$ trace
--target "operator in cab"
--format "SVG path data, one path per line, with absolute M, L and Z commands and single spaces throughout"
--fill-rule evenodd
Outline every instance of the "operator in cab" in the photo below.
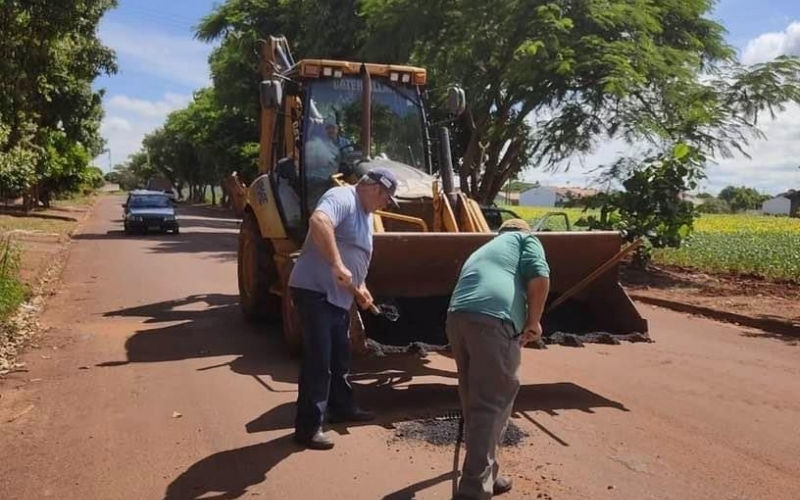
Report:
M 324 192 L 328 190 L 332 185 L 331 177 L 339 171 L 340 163 L 345 152 L 341 149 L 354 144 L 340 133 L 340 128 L 334 115 L 328 115 L 324 120 L 310 119 L 309 139 L 306 143 L 305 148 L 306 179 L 309 193 L 309 211 L 313 208 Z

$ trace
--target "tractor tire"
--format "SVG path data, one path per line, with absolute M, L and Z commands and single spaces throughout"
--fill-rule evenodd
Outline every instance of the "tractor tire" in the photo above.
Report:
M 274 294 L 270 293 L 270 287 L 280 280 L 274 260 L 274 250 L 270 242 L 261 236 L 257 220 L 252 212 L 248 211 L 244 214 L 240 229 L 238 251 L 238 279 L 240 306 L 246 320 L 254 323 L 267 321 L 276 322 L 280 320 L 282 307 L 281 298 Z

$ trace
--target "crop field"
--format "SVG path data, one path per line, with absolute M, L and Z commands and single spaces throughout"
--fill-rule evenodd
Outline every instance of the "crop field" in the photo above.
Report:
M 680 249 L 662 249 L 655 252 L 654 257 L 655 263 L 687 267 L 713 273 L 730 273 L 755 275 L 777 280 L 786 280 L 800 283 L 800 218 L 776 217 L 753 215 L 706 215 L 701 216 L 695 223 L 695 231 Z M 548 212 L 565 211 L 572 223 L 585 215 L 580 209 L 559 209 L 532 207 L 508 207 L 527 220 L 532 221 L 538 220 Z M 566 230 L 563 218 L 548 218 L 547 227 L 553 230 Z

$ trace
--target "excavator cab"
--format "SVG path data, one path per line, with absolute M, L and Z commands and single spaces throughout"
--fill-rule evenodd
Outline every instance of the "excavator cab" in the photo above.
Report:
M 384 316 L 356 310 L 351 311 L 352 339 L 367 338 L 379 345 L 408 346 L 417 343 L 446 348 L 444 325 L 447 304 L 463 262 L 476 249 L 496 235 L 480 205 L 455 187 L 448 129 L 430 124 L 425 99 L 426 70 L 418 67 L 312 59 L 295 62 L 284 37 L 270 37 L 262 49 L 260 175 L 247 187 L 235 177 L 226 184 L 242 218 L 238 256 L 240 303 L 246 319 L 280 321 L 287 344 L 294 353 L 302 348 L 299 322 L 286 284 L 308 230 L 308 220 L 323 192 L 337 184 L 353 184 L 369 169 L 378 166 L 392 170 L 398 179 L 397 206 L 374 214 L 374 248 L 366 283 L 378 303 L 390 305 L 400 316 L 391 322 Z M 618 253 L 623 240 L 614 232 L 543 233 L 541 238 L 551 264 L 551 288 L 556 295 L 569 294 L 570 303 L 580 303 L 587 324 L 568 326 L 574 330 L 596 330 L 617 333 L 646 332 L 646 324 L 617 282 L 614 265 L 597 277 L 591 274 Z M 454 86 L 447 93 L 446 105 L 453 117 L 465 111 L 464 91 Z M 563 322 L 550 323 L 550 331 L 563 330 Z M 591 286 L 583 281 L 591 275 Z

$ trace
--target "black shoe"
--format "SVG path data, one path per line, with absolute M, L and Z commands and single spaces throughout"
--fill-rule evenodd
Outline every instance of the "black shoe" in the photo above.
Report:
M 309 437 L 303 437 L 296 434 L 294 436 L 294 440 L 298 443 L 307 447 L 307 448 L 319 450 L 328 450 L 334 447 L 334 443 L 319 429 L 316 433 Z
M 495 480 L 493 486 L 493 495 L 500 495 L 508 492 L 512 489 L 513 483 L 511 479 L 507 477 L 503 476 L 498 476 Z
M 346 414 L 330 414 L 328 417 L 328 422 L 333 423 L 360 422 L 368 422 L 375 419 L 375 414 L 368 411 L 356 408 L 355 410 Z

